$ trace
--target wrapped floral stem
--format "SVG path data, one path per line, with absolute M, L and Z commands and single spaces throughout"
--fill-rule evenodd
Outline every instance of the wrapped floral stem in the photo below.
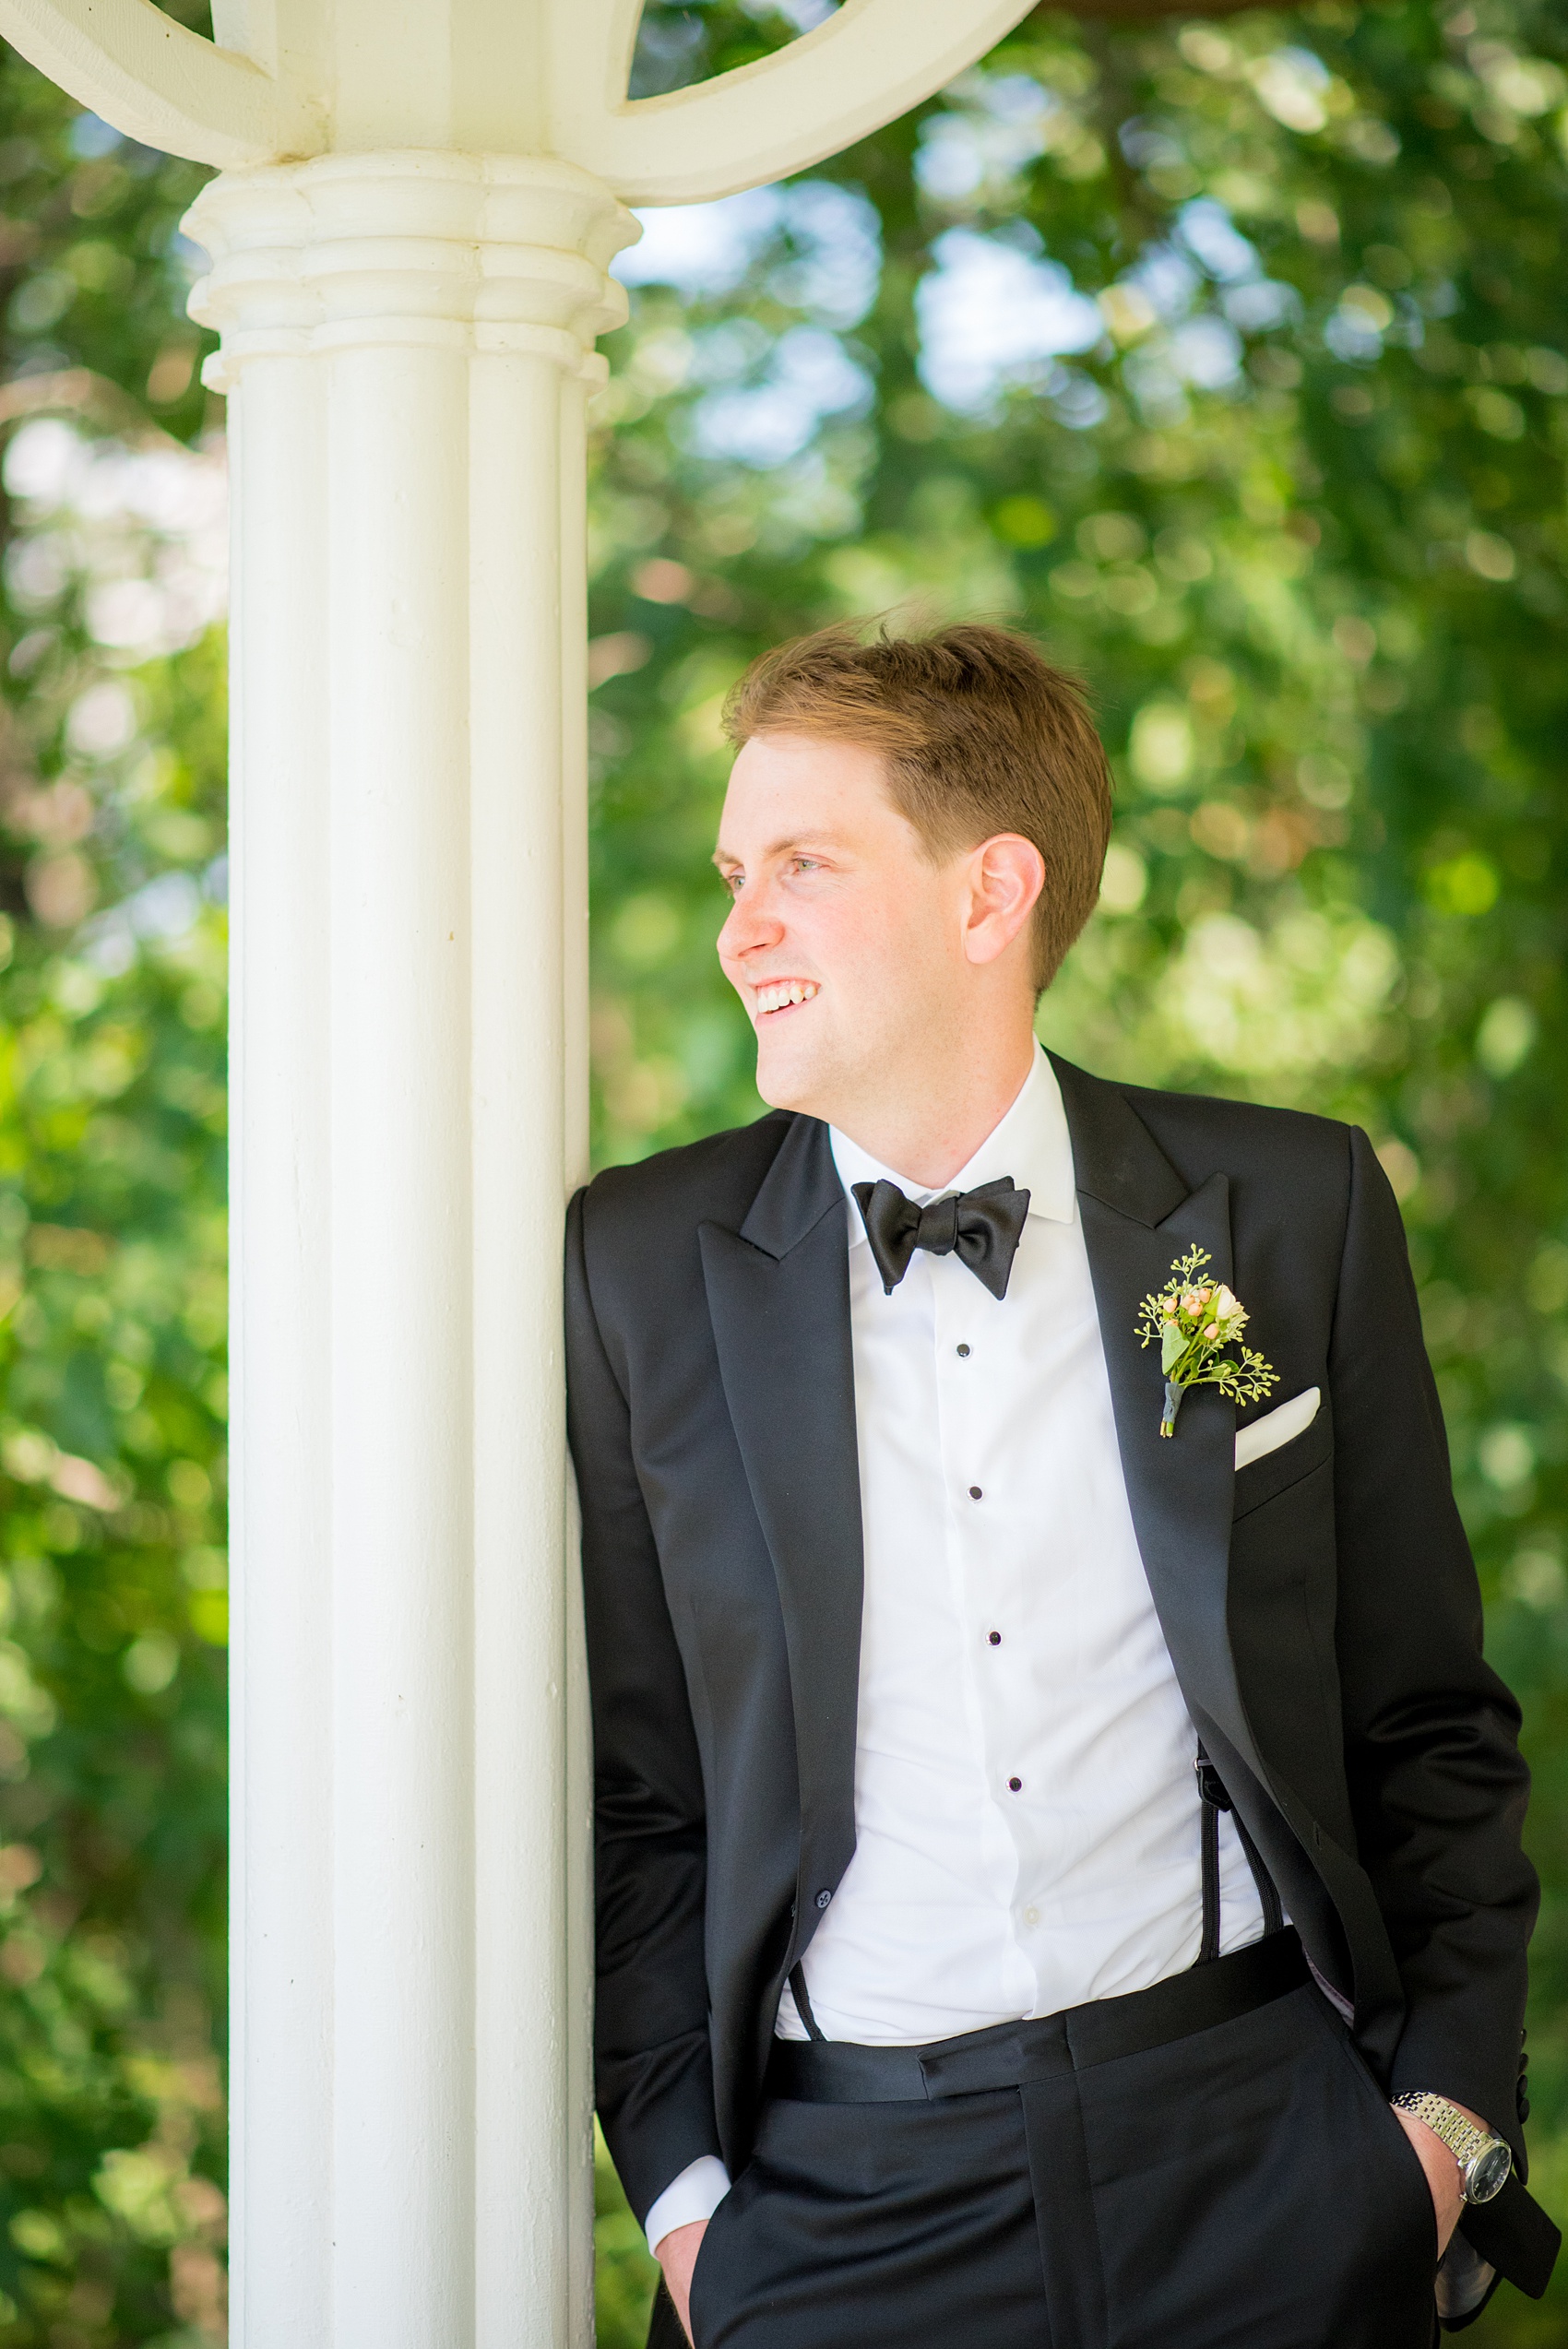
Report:
M 1240 1342 L 1249 1315 L 1229 1286 L 1204 1277 L 1203 1269 L 1210 1261 L 1208 1252 L 1195 1246 L 1172 1263 L 1170 1284 L 1144 1299 L 1136 1327 L 1145 1347 L 1158 1343 L 1165 1385 L 1160 1436 L 1172 1437 L 1183 1395 L 1193 1386 L 1211 1383 L 1242 1406 L 1265 1398 L 1279 1376 L 1262 1356 Z

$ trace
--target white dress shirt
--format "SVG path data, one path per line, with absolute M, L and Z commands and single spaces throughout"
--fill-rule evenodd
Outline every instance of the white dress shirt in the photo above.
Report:
M 1060 1088 L 1039 1050 L 1003 1122 L 942 1193 L 923 1189 L 876 1163 L 837 1129 L 830 1141 L 847 1196 L 850 1306 L 864 1553 L 855 1788 L 856 1850 L 803 1959 L 811 2007 L 825 2036 L 866 2044 L 916 2045 L 1146 1987 L 1192 1964 L 1201 1941 L 1200 1810 L 1194 1768 L 1196 1740 L 1156 1616 L 1127 1502 Z M 1004 1299 L 993 1299 L 959 1257 L 917 1251 L 900 1285 L 885 1296 L 850 1185 L 887 1178 L 921 1204 L 1003 1177 L 1030 1192 L 1029 1206 Z M 1233 1823 L 1220 1817 L 1221 1949 L 1233 1950 L 1262 1935 L 1262 1908 Z M 709 2156 L 684 2171 L 648 2213 L 648 2240 L 711 2213 L 729 2186 L 723 2164 Z M 807 2035 L 787 1987 L 776 2027 L 783 2038 Z

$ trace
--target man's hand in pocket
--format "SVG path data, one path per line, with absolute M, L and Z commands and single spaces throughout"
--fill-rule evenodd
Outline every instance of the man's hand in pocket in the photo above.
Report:
M 1448 2146 L 1431 2128 L 1409 2113 L 1396 2108 L 1395 2114 L 1421 2164 L 1433 2201 L 1437 2228 L 1439 2258 L 1445 2252 L 1464 2207 L 1463 2179 L 1457 2160 Z M 1489 2126 L 1466 2107 L 1456 2106 L 1479 2126 L 1490 2131 Z

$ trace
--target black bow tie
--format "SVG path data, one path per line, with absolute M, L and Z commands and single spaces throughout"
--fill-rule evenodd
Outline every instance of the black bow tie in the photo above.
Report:
M 852 1192 L 861 1212 L 873 1254 L 888 1295 L 900 1282 L 917 1248 L 939 1255 L 956 1252 L 997 1300 L 1004 1298 L 1017 1245 L 1027 1216 L 1030 1194 L 1004 1177 L 963 1194 L 949 1194 L 922 1209 L 888 1180 L 853 1184 Z

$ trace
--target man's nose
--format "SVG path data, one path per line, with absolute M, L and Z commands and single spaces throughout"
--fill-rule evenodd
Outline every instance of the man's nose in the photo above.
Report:
M 758 948 L 777 943 L 783 933 L 783 926 L 768 901 L 767 893 L 757 885 L 743 886 L 735 896 L 719 936 L 720 952 L 733 958 Z

